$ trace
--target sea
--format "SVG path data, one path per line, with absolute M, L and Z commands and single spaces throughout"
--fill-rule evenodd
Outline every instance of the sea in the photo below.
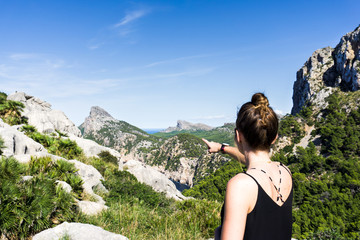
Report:
M 163 130 L 166 130 L 164 129 L 141 129 L 143 130 L 149 134 L 153 134 L 159 132 Z

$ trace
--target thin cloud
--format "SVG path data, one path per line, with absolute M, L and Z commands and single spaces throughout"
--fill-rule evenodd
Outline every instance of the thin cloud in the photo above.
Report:
M 38 58 L 39 56 L 38 54 L 20 53 L 14 53 L 16 54 L 11 54 L 9 57 L 10 59 L 18 61 L 19 60 L 24 60 Z
M 92 50 L 98 49 L 100 46 L 104 45 L 104 42 L 100 42 L 98 43 L 90 43 L 88 46 L 89 49 Z
M 127 25 L 132 22 L 144 16 L 149 12 L 145 10 L 137 10 L 135 11 L 134 11 L 127 13 L 123 19 L 121 21 L 114 25 L 115 29 L 116 28 Z

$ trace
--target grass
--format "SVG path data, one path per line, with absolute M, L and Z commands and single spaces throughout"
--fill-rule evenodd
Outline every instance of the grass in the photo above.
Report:
M 146 205 L 139 201 L 131 203 L 120 198 L 118 202 L 110 205 L 109 209 L 96 216 L 89 217 L 82 215 L 79 220 L 84 223 L 89 223 L 101 227 L 106 230 L 123 235 L 131 239 L 175 239 L 179 240 L 198 239 L 207 239 L 213 236 L 213 232 L 220 223 L 220 210 L 221 204 L 213 201 L 199 200 L 190 200 L 181 202 L 177 202 L 168 208 L 153 208 Z

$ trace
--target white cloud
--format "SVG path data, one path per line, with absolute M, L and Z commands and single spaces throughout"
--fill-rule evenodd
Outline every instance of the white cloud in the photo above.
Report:
M 145 10 L 135 10 L 137 11 L 133 11 L 126 14 L 125 16 L 121 21 L 114 25 L 115 29 L 116 28 L 127 25 L 128 24 L 144 16 L 149 12 Z
M 92 50 L 98 49 L 99 47 L 105 44 L 105 42 L 100 42 L 96 43 L 92 42 L 95 40 L 91 41 L 90 42 L 88 46 L 89 49 Z
M 38 58 L 41 56 L 39 54 L 27 53 L 14 53 L 9 56 L 9 58 L 16 61 L 20 60 L 24 60 Z

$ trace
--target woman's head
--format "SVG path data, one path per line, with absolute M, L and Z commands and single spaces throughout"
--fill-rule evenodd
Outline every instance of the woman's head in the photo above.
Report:
M 269 105 L 268 100 L 264 94 L 260 93 L 257 93 L 252 96 L 251 102 L 248 102 L 243 105 L 242 106 L 238 113 L 236 123 L 236 129 L 241 132 L 250 147 L 256 150 L 269 150 L 270 146 L 277 137 L 278 127 L 278 119 L 274 111 Z

